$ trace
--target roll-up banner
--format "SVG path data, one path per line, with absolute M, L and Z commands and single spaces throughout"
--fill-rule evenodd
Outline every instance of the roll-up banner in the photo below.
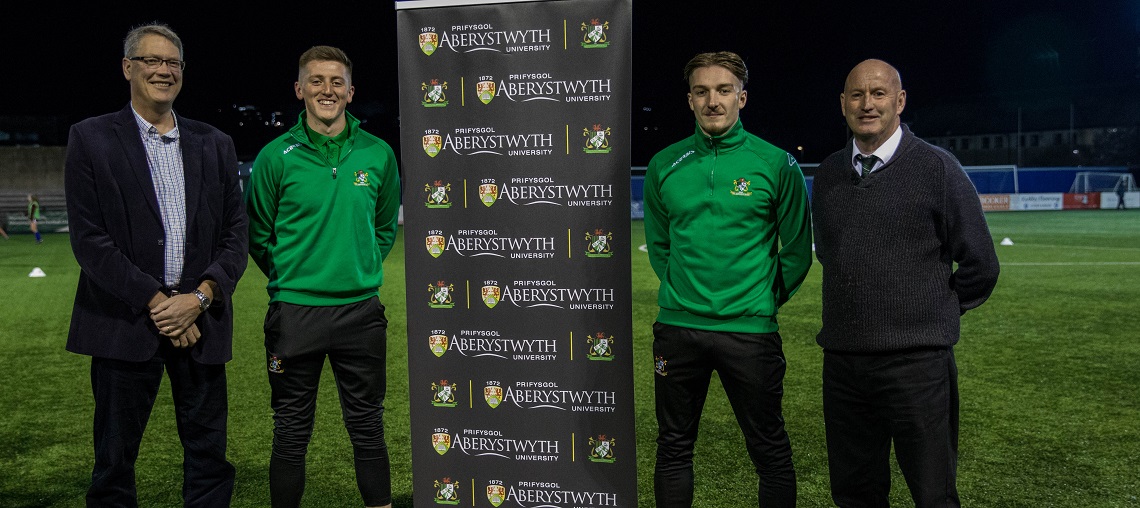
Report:
M 637 505 L 630 263 L 630 149 L 632 46 L 632 0 L 482 1 L 396 1 L 397 12 L 412 461 L 414 504 L 486 507 L 632 507 Z

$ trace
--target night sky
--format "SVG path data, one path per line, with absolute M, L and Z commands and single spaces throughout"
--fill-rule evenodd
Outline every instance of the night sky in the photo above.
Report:
M 922 114 L 924 106 L 1014 92 L 1049 94 L 1088 94 L 1107 84 L 1132 86 L 1140 93 L 1140 1 L 931 1 L 830 3 L 805 1 L 689 2 L 685 8 L 662 7 L 676 3 L 640 0 L 634 3 L 633 165 L 644 165 L 655 151 L 693 131 L 693 117 L 686 104 L 680 68 L 693 53 L 726 49 L 741 53 L 750 69 L 749 100 L 741 116 L 748 130 L 790 151 L 804 145 L 803 162 L 816 162 L 842 145 L 848 135 L 838 108 L 838 94 L 849 69 L 864 58 L 884 58 L 900 69 L 909 100 L 903 119 Z M 395 144 L 398 125 L 394 3 L 390 2 L 280 3 L 259 10 L 242 2 L 224 3 L 91 2 L 75 8 L 56 3 L 31 2 L 5 6 L 0 24 L 2 115 L 57 115 L 65 124 L 121 108 L 130 98 L 120 68 L 122 36 L 133 26 L 157 19 L 172 26 L 183 38 L 188 64 L 176 110 L 187 117 L 209 120 L 216 111 L 238 104 L 295 114 L 301 106 L 292 93 L 298 55 L 313 44 L 341 46 L 354 61 L 356 96 L 348 111 L 371 118 L 371 130 Z

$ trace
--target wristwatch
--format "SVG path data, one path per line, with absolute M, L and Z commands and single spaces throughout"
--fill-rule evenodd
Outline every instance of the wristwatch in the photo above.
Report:
M 207 297 L 204 293 L 197 289 L 192 292 L 199 300 L 199 306 L 200 312 L 204 312 L 208 309 L 212 302 L 211 298 Z

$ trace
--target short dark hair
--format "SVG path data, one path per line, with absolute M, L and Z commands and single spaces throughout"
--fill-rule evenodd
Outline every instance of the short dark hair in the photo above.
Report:
M 307 64 L 314 61 L 333 61 L 342 63 L 346 68 L 348 76 L 351 79 L 352 71 L 352 63 L 344 51 L 338 48 L 330 46 L 319 45 L 314 46 L 307 50 L 300 56 L 299 63 L 299 72 L 303 72 Z
M 138 55 L 133 54 L 137 51 L 143 37 L 147 35 L 157 35 L 167 39 L 179 50 L 179 59 L 184 59 L 183 46 L 179 37 L 170 27 L 165 24 L 154 22 L 150 24 L 138 26 L 129 31 L 124 40 L 124 57 L 127 58 Z
M 719 52 L 710 52 L 697 54 L 684 66 L 684 81 L 688 84 L 692 74 L 696 69 L 709 66 L 721 66 L 728 70 L 741 81 L 742 88 L 748 83 L 748 71 L 744 62 L 740 56 L 735 53 L 727 51 L 721 51 Z

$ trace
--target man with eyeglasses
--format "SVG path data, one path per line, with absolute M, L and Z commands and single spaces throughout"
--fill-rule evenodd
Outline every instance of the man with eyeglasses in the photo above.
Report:
M 745 131 L 738 115 L 747 100 L 748 71 L 741 57 L 732 52 L 697 54 L 684 68 L 688 102 L 697 122 L 693 135 L 662 150 L 649 161 L 645 181 L 645 230 L 650 263 L 660 280 L 658 299 L 660 310 L 653 327 L 654 341 L 656 415 L 659 426 L 654 483 L 657 507 L 691 507 L 694 493 L 693 458 L 700 419 L 714 369 L 719 375 L 745 439 L 745 445 L 759 478 L 757 489 L 759 507 L 793 507 L 796 502 L 796 477 L 781 408 L 786 365 L 777 318 L 778 309 L 799 289 L 811 266 L 811 225 L 804 177 L 792 155 Z
M 123 75 L 130 84 L 130 103 L 119 112 L 86 119 L 70 127 L 65 167 L 65 187 L 71 246 L 81 269 L 66 350 L 91 357 L 90 380 L 94 397 L 94 464 L 87 506 L 137 506 L 135 464 L 142 437 L 165 370 L 169 377 L 179 437 L 184 450 L 182 491 L 185 506 L 217 507 L 230 505 L 235 469 L 226 459 L 227 399 L 225 363 L 231 359 L 232 309 L 230 298 L 247 264 L 247 222 L 238 181 L 238 167 L 233 139 L 211 126 L 175 114 L 172 106 L 181 88 L 185 63 L 180 39 L 167 25 L 153 24 L 133 28 L 124 39 Z

